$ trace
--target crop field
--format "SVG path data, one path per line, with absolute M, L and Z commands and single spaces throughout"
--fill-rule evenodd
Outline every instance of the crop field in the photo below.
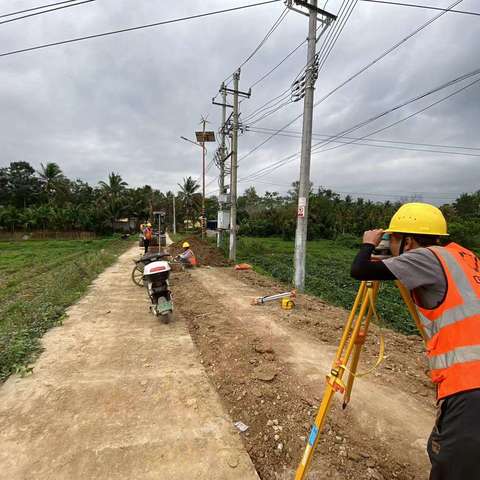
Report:
M 26 366 L 40 350 L 40 337 L 50 328 L 61 323 L 66 308 L 82 296 L 93 279 L 116 259 L 131 243 L 118 239 L 107 239 L 93 240 L 0 242 L 0 381 L 4 380 L 13 372 L 25 372 Z
M 350 277 L 350 267 L 357 250 L 351 241 L 345 243 L 326 240 L 308 241 L 307 251 L 306 274 L 306 292 L 315 295 L 332 304 L 347 309 L 351 308 L 360 283 Z M 293 276 L 293 260 L 294 242 L 275 238 L 259 238 L 239 237 L 238 242 L 238 261 L 243 261 L 252 264 L 257 271 L 271 276 L 287 284 L 291 283 Z M 378 301 L 378 309 L 381 316 L 386 325 L 398 331 L 408 334 L 416 333 L 416 329 L 396 288 L 393 284 L 386 282 L 382 285 Z

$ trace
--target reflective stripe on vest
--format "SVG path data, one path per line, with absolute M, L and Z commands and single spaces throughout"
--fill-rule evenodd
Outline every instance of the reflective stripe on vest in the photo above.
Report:
M 421 321 L 423 325 L 428 338 L 432 338 L 436 334 L 443 328 L 456 322 L 480 313 L 480 300 L 477 294 L 473 290 L 462 268 L 454 257 L 446 248 L 438 247 L 432 247 L 429 249 L 442 258 L 448 268 L 463 299 L 463 304 L 456 306 L 445 311 L 442 316 L 433 321 L 424 315 L 421 310 L 417 309 Z
M 416 308 L 428 339 L 427 346 L 432 379 L 438 386 L 438 397 L 442 398 L 469 389 L 480 388 L 480 288 L 478 266 L 471 267 L 462 256 L 467 255 L 474 259 L 474 254 L 456 244 L 451 244 L 446 247 L 431 247 L 430 250 L 436 255 L 443 267 L 447 280 L 447 290 L 444 301 L 434 309 L 425 309 L 416 305 Z
M 473 346 L 460 347 L 450 351 L 444 354 L 437 355 L 430 358 L 430 368 L 433 370 L 445 369 L 455 364 L 463 363 L 480 360 L 480 345 Z

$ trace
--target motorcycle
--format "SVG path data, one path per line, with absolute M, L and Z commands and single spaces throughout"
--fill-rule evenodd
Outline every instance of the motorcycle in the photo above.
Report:
M 143 282 L 147 290 L 151 302 L 150 311 L 156 316 L 160 316 L 163 323 L 169 323 L 173 316 L 173 308 L 172 295 L 169 286 L 169 279 L 171 268 L 168 261 L 160 260 L 156 260 L 145 265 L 143 272 Z M 167 254 L 162 256 L 169 256 Z

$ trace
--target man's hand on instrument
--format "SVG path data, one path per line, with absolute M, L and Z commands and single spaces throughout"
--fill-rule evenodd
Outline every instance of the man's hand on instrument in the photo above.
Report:
M 384 229 L 373 229 L 375 230 L 371 230 L 364 232 L 363 239 L 363 243 L 367 243 L 372 244 L 376 247 L 377 247 L 381 240 L 384 233 Z

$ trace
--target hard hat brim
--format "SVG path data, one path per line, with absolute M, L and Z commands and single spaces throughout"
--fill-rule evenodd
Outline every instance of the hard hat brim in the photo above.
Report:
M 439 236 L 449 236 L 449 234 L 447 233 L 436 233 L 421 231 L 409 230 L 391 229 L 387 229 L 383 232 L 388 234 L 395 233 L 400 233 L 416 235 L 420 235 Z

